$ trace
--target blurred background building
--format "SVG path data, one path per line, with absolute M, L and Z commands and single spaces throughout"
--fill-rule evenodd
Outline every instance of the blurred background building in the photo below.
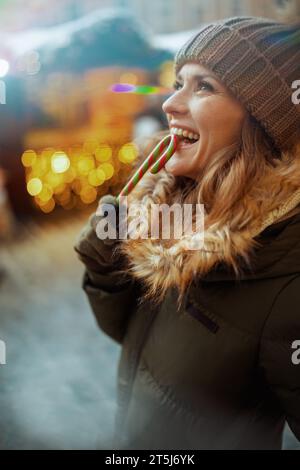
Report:
M 14 31 L 26 28 L 50 26 L 79 18 L 92 11 L 101 8 L 124 8 L 134 13 L 138 19 L 149 26 L 153 33 L 167 33 L 196 28 L 202 22 L 206 22 L 227 16 L 250 15 L 272 17 L 276 14 L 275 7 L 283 0 L 207 0 L 154 0 L 150 2 L 146 0 L 87 0 L 83 2 L 79 0 L 52 0 L 50 9 L 47 6 L 47 15 L 43 15 L 45 4 L 44 0 L 22 0 L 8 1 L 2 0 L 2 12 L 1 17 L 4 21 L 4 29 Z M 18 14 L 21 10 L 23 15 Z
M 276 8 L 283 0 L 151 0 L 90 0 L 83 2 L 76 0 L 52 1 L 50 6 L 43 0 L 1 0 L 0 7 L 2 26 L 0 37 L 0 88 L 3 102 L 0 117 L 0 166 L 7 172 L 6 185 L 12 209 L 20 217 L 37 209 L 49 215 L 57 206 L 69 210 L 80 209 L 95 202 L 99 196 L 110 189 L 114 191 L 122 185 L 137 154 L 133 139 L 137 137 L 137 120 L 146 117 L 155 118 L 157 126 L 164 127 L 165 123 L 161 108 L 162 103 L 171 91 L 173 76 L 172 60 L 174 53 L 190 34 L 202 24 L 222 17 L 238 15 L 277 16 Z M 130 93 L 122 93 L 113 85 L 124 83 L 131 86 Z M 149 133 L 155 128 L 149 126 Z

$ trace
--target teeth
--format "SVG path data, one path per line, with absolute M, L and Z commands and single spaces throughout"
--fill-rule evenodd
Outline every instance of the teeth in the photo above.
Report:
M 184 130 L 180 128 L 172 127 L 171 129 L 171 133 L 180 136 L 184 136 L 182 137 L 188 138 L 192 140 L 197 140 L 200 138 L 199 134 L 193 133 L 186 130 Z

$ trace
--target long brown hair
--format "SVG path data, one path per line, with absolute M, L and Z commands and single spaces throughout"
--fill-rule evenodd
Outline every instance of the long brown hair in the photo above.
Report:
M 241 130 L 240 139 L 235 143 L 219 151 L 209 160 L 197 184 L 193 183 L 194 189 L 190 191 L 185 191 L 186 199 L 195 202 L 204 204 L 206 212 L 206 224 L 210 225 L 216 222 L 223 225 L 231 218 L 233 228 L 241 229 L 247 221 L 247 207 L 243 206 L 245 197 L 264 175 L 267 167 L 275 166 L 276 160 L 280 159 L 281 154 L 261 127 L 251 115 L 247 114 Z
M 264 177 L 266 167 L 276 166 L 276 161 L 281 159 L 281 152 L 275 146 L 269 137 L 253 117 L 247 112 L 241 131 L 240 139 L 232 145 L 222 149 L 209 159 L 200 177 L 197 181 L 181 176 L 175 178 L 174 192 L 170 196 L 173 202 L 175 197 L 180 203 L 204 204 L 206 213 L 206 224 L 210 225 L 216 222 L 223 224 L 227 222 L 229 218 L 234 219 L 234 225 L 239 229 L 243 227 L 247 221 L 247 207 L 241 207 L 246 194 Z M 138 161 L 135 165 L 135 170 L 141 162 L 159 140 L 170 131 L 161 131 L 145 141 L 137 143 L 140 149 L 140 156 Z
M 196 270 L 201 276 L 206 274 L 217 262 L 221 261 L 234 271 L 238 279 L 245 268 L 251 268 L 251 248 L 261 247 L 260 243 L 252 233 L 259 233 L 266 220 L 274 220 L 268 216 L 288 200 L 299 187 L 300 165 L 300 152 L 298 148 L 299 143 L 287 151 L 278 150 L 262 128 L 252 116 L 247 114 L 242 127 L 239 140 L 232 145 L 221 150 L 210 158 L 204 167 L 200 177 L 196 180 L 181 176 L 175 177 L 167 173 L 162 178 L 163 182 L 154 192 L 160 196 L 157 198 L 170 205 L 175 203 L 198 204 L 204 205 L 205 220 L 204 241 L 204 248 L 191 253 L 182 251 L 177 260 L 181 268 L 169 264 L 168 257 L 161 259 L 160 268 L 154 269 L 148 266 L 145 257 L 151 250 L 160 257 L 173 243 L 179 248 L 180 242 L 159 240 L 160 247 L 155 248 L 157 242 L 149 240 L 129 240 L 124 243 L 123 250 L 130 260 L 133 273 L 140 278 L 144 278 L 149 287 L 148 296 L 161 299 L 169 286 L 175 283 L 179 288 L 181 299 Z M 140 145 L 141 155 L 135 166 L 136 168 L 154 146 L 168 131 L 159 133 Z M 151 199 L 157 175 L 150 175 L 149 194 Z M 133 198 L 138 200 L 148 184 L 137 187 Z

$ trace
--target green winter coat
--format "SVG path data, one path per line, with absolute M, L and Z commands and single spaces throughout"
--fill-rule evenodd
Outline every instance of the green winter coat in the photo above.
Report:
M 176 309 L 177 292 L 175 287 L 169 289 L 162 303 L 156 306 L 149 300 L 143 300 L 141 282 L 130 276 L 120 276 L 118 269 L 122 258 L 110 259 L 111 248 L 98 239 L 90 220 L 74 247 L 85 265 L 83 286 L 100 328 L 122 346 L 118 372 L 118 409 L 116 419 L 114 448 L 143 449 L 281 449 L 282 433 L 286 420 L 295 435 L 300 441 L 300 364 L 294 342 L 300 339 L 300 213 L 266 228 L 258 237 L 263 246 L 256 251 L 254 269 L 245 274 L 242 280 L 237 281 L 232 273 L 220 264 L 204 277 L 195 279 L 186 293 L 180 311 Z

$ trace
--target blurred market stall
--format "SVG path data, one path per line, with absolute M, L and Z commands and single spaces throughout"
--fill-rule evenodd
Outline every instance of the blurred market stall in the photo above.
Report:
M 45 29 L 4 35 L 0 56 L 10 65 L 5 78 L 6 90 L 6 112 L 0 118 L 1 129 L 6 129 L 0 136 L 0 164 L 8 173 L 8 189 L 13 207 L 18 214 L 31 209 L 30 199 L 34 206 L 45 213 L 52 212 L 57 205 L 66 209 L 81 208 L 96 201 L 101 194 L 121 186 L 128 175 L 130 166 L 137 156 L 137 148 L 132 139 L 137 136 L 135 122 L 142 115 L 153 114 L 153 109 L 160 114 L 162 101 L 168 95 L 173 78 L 172 52 L 159 48 L 131 15 L 122 10 L 100 10 L 75 21 Z M 160 122 L 163 128 L 163 116 Z

